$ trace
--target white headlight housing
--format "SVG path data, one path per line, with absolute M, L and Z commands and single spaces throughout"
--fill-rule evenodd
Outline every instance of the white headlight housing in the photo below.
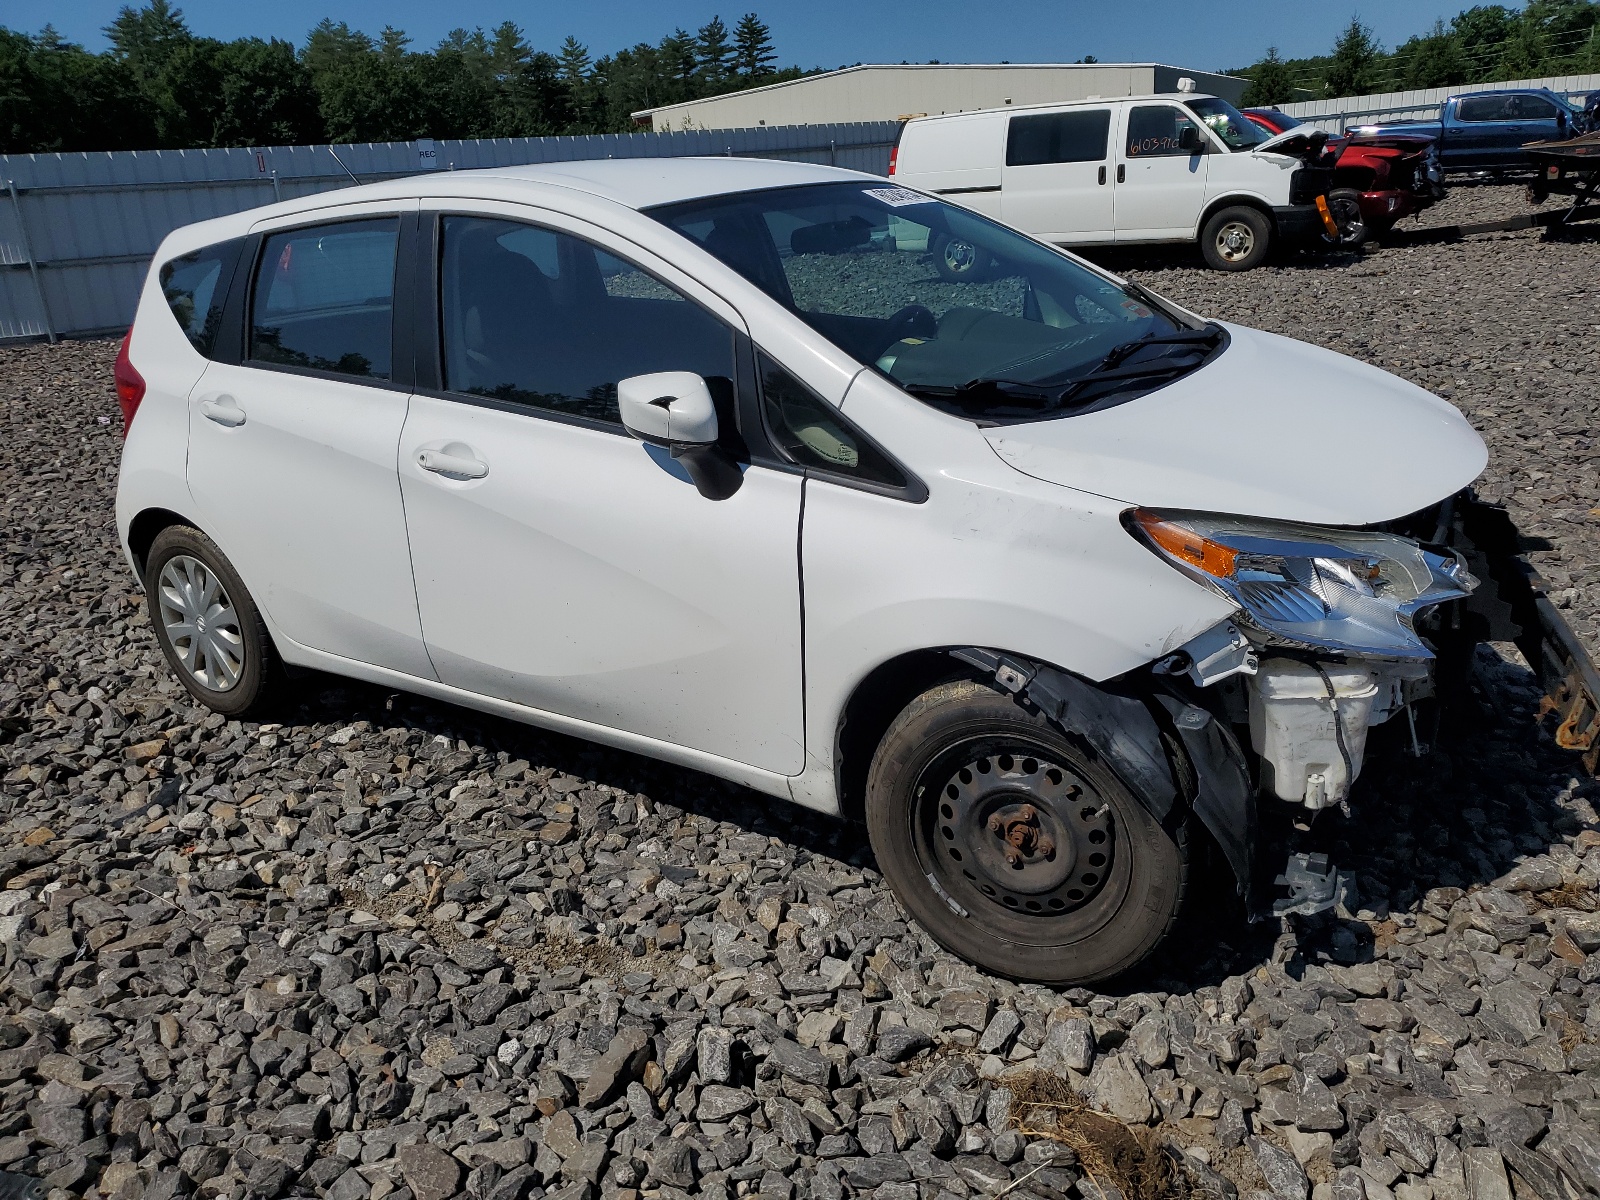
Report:
M 1434 655 L 1412 626 L 1415 615 L 1430 606 L 1469 595 L 1478 584 L 1458 554 L 1425 549 L 1414 541 L 1391 534 L 1341 530 L 1213 514 L 1132 509 L 1126 515 L 1127 528 L 1170 564 L 1240 606 L 1242 623 L 1258 632 L 1268 644 L 1343 654 L 1408 661 L 1433 659 Z

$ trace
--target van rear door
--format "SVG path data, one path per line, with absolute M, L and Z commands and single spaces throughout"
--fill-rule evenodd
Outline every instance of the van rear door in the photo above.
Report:
M 1049 241 L 1065 243 L 1110 242 L 1114 235 L 1114 188 L 1109 178 L 1109 150 L 1113 110 L 1110 106 L 1041 113 L 1018 113 L 1009 117 L 1001 206 L 1002 220 L 1020 230 Z
M 990 218 L 1001 218 L 1001 166 L 1003 159 L 1006 114 L 997 113 L 910 121 L 903 129 L 896 161 L 895 181 L 939 195 Z

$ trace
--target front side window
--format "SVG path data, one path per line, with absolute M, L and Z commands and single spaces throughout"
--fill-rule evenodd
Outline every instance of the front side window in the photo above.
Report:
M 1205 143 L 1195 122 L 1176 107 L 1169 105 L 1134 106 L 1129 113 L 1126 153 L 1129 160 L 1169 156 L 1186 156 L 1202 151 Z
M 392 360 L 392 315 L 399 220 L 395 218 L 350 221 L 277 233 L 265 239 L 252 298 L 250 357 L 255 362 L 316 370 L 362 378 L 389 379 Z
M 1534 96 L 1519 96 L 1513 98 L 1514 113 L 1518 120 L 1554 120 L 1557 114 L 1557 107 L 1545 98 Z
M 1198 97 L 1186 102 L 1186 107 L 1192 112 L 1233 152 L 1246 151 L 1262 144 L 1274 136 L 1252 121 L 1227 101 L 1214 97 Z M 1299 124 L 1293 117 L 1279 116 L 1286 130 Z
M 1081 412 L 1130 397 L 1129 380 L 1147 357 L 1161 357 L 1191 335 L 1207 337 L 1153 301 L 1025 236 L 965 209 L 912 190 L 885 184 L 842 182 L 754 191 L 694 200 L 647 211 L 725 262 L 850 356 L 939 407 L 982 420 L 1019 420 Z M 1116 358 L 1120 371 L 1073 388 L 1070 405 L 1061 394 L 1068 385 L 1105 367 Z
M 1105 159 L 1109 139 L 1110 109 L 1100 109 L 1054 113 L 1012 116 L 1008 129 L 1006 162 L 1008 166 L 1020 166 L 1100 161 Z
M 621 378 L 662 371 L 691 371 L 730 397 L 734 375 L 732 331 L 718 319 L 645 271 L 573 235 L 491 217 L 445 216 L 440 266 L 441 310 L 446 390 L 482 396 L 621 427 L 616 386 Z
M 195 251 L 162 264 L 159 275 L 159 284 L 172 314 L 192 346 L 203 356 L 210 356 L 221 320 L 227 285 L 238 246 L 237 242 L 229 242 Z

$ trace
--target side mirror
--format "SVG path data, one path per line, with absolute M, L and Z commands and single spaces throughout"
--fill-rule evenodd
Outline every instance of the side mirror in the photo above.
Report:
M 719 443 L 719 426 L 715 403 L 704 378 L 691 372 L 672 371 L 647 374 L 622 379 L 616 387 L 622 424 L 632 436 L 659 451 L 664 449 L 679 463 L 702 495 L 711 500 L 721 500 L 735 494 L 743 480 L 739 464 Z
M 704 378 L 690 372 L 672 371 L 635 376 L 621 380 L 617 386 L 618 401 L 623 424 L 630 434 L 641 441 L 669 448 L 714 444 L 718 435 L 718 422 L 714 403 Z
M 1200 151 L 1204 144 L 1201 140 L 1199 131 L 1195 126 L 1186 124 L 1179 130 L 1178 139 L 1178 145 L 1180 149 L 1193 153 Z

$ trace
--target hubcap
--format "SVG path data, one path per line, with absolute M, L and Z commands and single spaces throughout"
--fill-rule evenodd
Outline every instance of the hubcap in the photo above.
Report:
M 238 618 L 220 579 L 203 561 L 188 555 L 176 555 L 165 563 L 159 575 L 157 589 L 161 622 L 170 645 L 186 671 L 203 687 L 218 692 L 231 690 L 241 678 L 245 664 L 245 645 Z
M 1232 262 L 1239 261 L 1247 257 L 1253 249 L 1255 237 L 1250 227 L 1241 222 L 1229 222 L 1218 231 L 1216 243 L 1219 254 L 1226 260 Z
M 928 839 L 940 873 L 964 904 L 998 904 L 1020 915 L 1057 916 L 1083 906 L 1099 892 L 1110 872 L 1114 841 L 1109 806 L 1100 800 L 1092 787 L 1069 770 L 1039 756 L 1021 751 L 983 754 L 966 761 L 951 774 L 936 795 L 923 793 L 931 828 Z
M 943 254 L 946 265 L 953 271 L 963 272 L 971 269 L 975 263 L 977 252 L 973 244 L 963 241 L 951 241 L 946 243 Z

